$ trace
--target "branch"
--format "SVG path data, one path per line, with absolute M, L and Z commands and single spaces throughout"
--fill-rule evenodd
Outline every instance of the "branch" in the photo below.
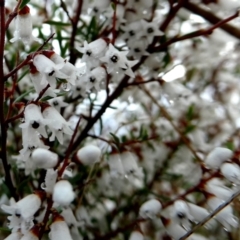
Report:
M 177 36 L 169 40 L 157 47 L 149 49 L 148 51 L 151 53 L 162 51 L 166 49 L 167 47 L 173 43 L 185 40 L 190 39 L 201 36 L 210 35 L 215 29 L 220 28 L 226 25 L 226 23 L 238 17 L 239 15 L 239 13 L 237 12 L 227 18 L 222 20 L 220 18 L 219 20 L 216 24 L 206 29 L 201 29 L 184 35 L 179 37 Z M 240 30 L 239 32 L 239 39 L 240 37 Z
M 79 0 L 78 3 L 78 5 L 75 17 L 72 20 L 72 30 L 70 42 L 69 48 L 70 50 L 70 57 L 69 62 L 73 64 L 75 64 L 77 56 L 76 55 L 74 51 L 75 51 L 74 48 L 74 44 L 77 33 L 78 28 L 77 25 L 78 27 L 78 22 L 80 18 L 80 15 L 82 10 L 83 0 Z
M 7 129 L 5 124 L 4 107 L 4 68 L 3 64 L 4 58 L 5 33 L 5 2 L 4 0 L 0 0 L 0 118 L 1 134 L 0 138 L 1 146 L 1 153 L 0 157 L 2 161 L 5 174 L 5 181 L 8 188 L 15 200 L 19 199 L 18 198 L 17 196 L 15 187 L 14 187 L 10 173 L 10 167 L 7 160 Z
M 196 14 L 202 17 L 209 22 L 213 24 L 217 24 L 217 23 L 222 21 L 222 19 L 216 16 L 210 11 L 204 9 L 195 4 L 189 2 L 185 2 L 183 5 L 183 7 L 195 14 Z M 240 39 L 240 29 L 232 25 L 228 24 L 225 23 L 220 26 L 219 27 L 231 35 L 239 39 Z M 237 13 L 238 15 L 238 12 Z
M 14 8 L 13 12 L 10 13 L 8 18 L 5 24 L 5 30 L 7 30 L 9 26 L 13 19 L 17 16 L 19 8 L 22 2 L 22 0 L 19 0 L 17 3 L 16 7 Z

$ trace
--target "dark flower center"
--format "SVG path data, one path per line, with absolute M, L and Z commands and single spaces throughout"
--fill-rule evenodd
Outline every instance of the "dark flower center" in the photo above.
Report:
M 178 212 L 177 215 L 180 219 L 182 219 L 186 217 L 184 213 L 180 212 Z
M 96 79 L 95 77 L 91 77 L 89 78 L 90 82 L 94 83 Z
M 60 105 L 59 104 L 58 101 L 53 101 L 53 105 L 56 106 Z
M 54 70 L 47 75 L 52 76 L 53 75 L 55 71 Z
M 41 125 L 37 122 L 35 121 L 31 124 L 34 129 L 36 129 Z
M 140 52 L 140 49 L 138 48 L 134 48 L 134 51 L 138 53 Z
M 91 50 L 87 50 L 86 53 L 86 55 L 91 56 L 92 52 Z
M 115 63 L 117 63 L 118 59 L 118 56 L 114 55 L 111 57 L 111 61 Z
M 129 33 L 130 36 L 134 36 L 135 34 L 136 33 L 132 30 L 130 30 Z
M 155 31 L 152 29 L 154 28 L 150 27 L 148 28 L 147 29 L 147 33 L 151 33 Z

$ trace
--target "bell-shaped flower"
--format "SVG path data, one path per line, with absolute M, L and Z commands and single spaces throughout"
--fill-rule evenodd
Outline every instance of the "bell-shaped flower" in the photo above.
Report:
M 55 203 L 60 205 L 63 206 L 69 206 L 72 201 L 73 201 L 75 197 L 75 193 L 74 193 L 72 185 L 66 180 L 60 180 L 54 185 L 52 198 Z
M 124 29 L 124 34 L 122 35 L 122 39 L 135 41 L 136 43 L 142 36 L 142 25 L 141 21 L 135 21 L 133 22 L 132 22 L 128 24 L 127 25 L 122 27 L 123 31 Z
M 24 232 L 24 236 L 19 240 L 39 240 L 39 230 L 38 226 L 33 226 L 30 230 L 25 233 Z
M 161 219 L 164 226 L 169 236 L 171 236 L 173 240 L 178 240 L 182 237 L 187 233 L 187 230 L 185 229 L 179 224 L 170 219 L 166 218 L 162 216 Z M 189 237 L 188 239 L 190 239 Z
M 215 217 L 224 227 L 227 231 L 231 231 L 232 229 L 232 227 L 237 228 L 239 223 L 238 224 L 238 220 L 233 214 L 233 210 L 231 206 L 229 205 L 224 208 L 218 213 L 217 213 Z M 207 198 L 207 204 L 212 211 L 213 211 L 221 205 L 224 204 L 224 201 L 220 199 L 213 195 L 209 195 Z
M 191 226 L 190 221 L 194 220 L 193 219 L 192 215 L 190 214 L 190 210 L 186 202 L 182 200 L 178 200 L 174 202 L 173 207 L 171 212 L 171 216 L 172 220 L 176 222 L 176 223 L 181 225 L 183 228 L 187 230 L 187 231 L 191 229 Z
M 147 44 L 146 40 L 142 39 L 141 41 L 130 40 L 128 43 L 128 46 L 130 50 L 128 54 L 128 56 L 131 56 L 135 58 L 135 59 L 139 59 L 143 56 L 148 56 L 149 54 L 146 50 L 148 45 Z
M 223 176 L 229 180 L 231 182 L 235 184 L 240 184 L 240 168 L 237 164 L 231 163 L 223 163 L 220 169 Z
M 45 169 L 53 168 L 57 165 L 58 161 L 58 156 L 57 154 L 50 151 L 46 149 L 42 148 L 38 148 L 34 150 L 31 155 L 31 159 L 36 167 L 38 168 Z
M 35 130 L 39 133 L 46 138 L 47 136 L 47 134 L 45 128 L 46 122 L 43 117 L 40 109 L 37 105 L 32 103 L 27 105 L 24 110 L 24 124 L 23 122 L 20 126 L 23 130 L 27 128 L 31 128 Z
M 63 73 L 60 70 L 64 67 L 65 63 L 64 62 L 57 64 L 56 64 L 51 60 L 49 58 L 42 54 L 37 54 L 33 59 L 33 63 L 36 68 L 40 73 L 44 74 L 48 82 L 53 89 L 57 88 L 56 87 L 56 78 L 65 79 L 67 79 L 67 76 Z
M 53 220 L 51 225 L 50 226 L 50 231 L 49 236 L 51 240 L 73 240 L 70 233 L 69 229 L 63 217 L 57 213 L 55 213 L 53 217 Z
M 150 199 L 141 205 L 139 212 L 140 217 L 145 219 L 149 218 L 152 219 L 156 217 L 160 212 L 161 208 L 162 210 L 162 206 L 161 204 L 158 200 L 154 199 Z
M 147 22 L 149 21 L 141 20 L 142 25 L 143 29 L 144 30 L 140 33 L 144 34 L 142 36 L 147 38 L 148 43 L 151 44 L 153 40 L 154 37 L 157 36 L 161 36 L 165 34 L 163 32 L 159 30 L 159 24 L 157 22 L 153 21 Z
M 44 75 L 45 74 L 40 73 L 33 64 L 32 61 L 29 65 L 30 69 L 30 77 L 33 83 L 33 85 L 37 93 L 39 94 L 43 91 L 42 90 L 46 88 L 48 84 L 49 84 Z M 44 91 L 43 97 L 46 96 L 55 97 L 56 95 L 56 93 L 54 93 L 53 89 L 49 86 L 45 92 Z
M 24 148 L 19 151 L 23 159 L 28 159 L 33 150 L 39 147 L 42 148 L 48 149 L 49 147 L 45 145 L 44 144 L 40 138 L 41 137 L 40 135 L 34 128 L 31 127 L 27 128 L 23 128 L 22 131 L 22 136 L 23 144 L 22 142 L 23 147 Z
M 87 65 L 90 69 L 96 67 L 98 67 L 100 62 L 99 59 L 100 58 L 104 56 L 105 51 L 107 47 L 107 44 L 105 40 L 101 39 L 98 39 L 90 43 L 87 43 L 87 41 L 84 41 L 84 45 L 85 46 L 76 48 L 79 52 L 83 53 L 82 60 L 83 61 L 87 63 Z
M 47 125 L 50 130 L 52 133 L 51 138 L 50 136 L 50 141 L 54 141 L 56 136 L 60 144 L 63 144 L 63 134 L 72 135 L 73 131 L 70 127 L 70 125 L 61 115 L 54 107 L 48 106 L 43 110 L 42 114 L 45 120 L 47 120 Z
M 139 61 L 135 60 L 137 61 L 129 61 L 126 56 L 129 53 L 126 51 L 120 52 L 110 43 L 104 57 L 100 58 L 101 61 L 107 63 L 107 69 L 108 73 L 113 73 L 111 72 L 117 73 L 122 72 L 131 77 L 134 78 L 135 76 L 131 68 Z
M 109 158 L 108 163 L 110 170 L 110 176 L 114 178 L 123 178 L 125 175 L 124 169 L 122 163 L 120 159 L 119 154 L 115 153 L 116 154 L 111 154 Z
M 43 181 L 45 181 L 41 186 L 43 190 L 48 193 L 52 193 L 57 179 L 58 174 L 56 173 L 58 172 L 53 169 L 48 169 L 46 173 L 45 180 Z
M 134 156 L 131 152 L 127 151 L 121 154 L 121 159 L 125 174 L 125 175 L 130 176 L 134 176 L 138 178 L 142 178 L 144 176 L 143 173 L 142 168 L 141 168 L 137 165 L 136 156 Z
M 86 85 L 86 90 L 90 92 L 97 92 L 101 90 L 103 81 L 106 79 L 106 72 L 104 68 L 100 67 L 96 67 L 88 73 L 83 77 L 84 84 Z
M 31 44 L 32 41 L 38 41 L 40 40 L 32 36 L 32 18 L 30 13 L 30 9 L 26 4 L 18 13 L 17 17 L 16 18 L 16 23 L 15 27 L 14 38 L 11 39 L 10 42 L 13 42 L 21 40 L 25 45 L 27 45 Z
M 3 211 L 12 215 L 15 215 L 22 218 L 27 221 L 32 219 L 34 215 L 38 210 L 40 207 L 44 196 L 43 192 L 42 192 L 39 191 L 34 194 L 27 195 L 27 196 L 17 202 L 13 205 L 12 206 L 8 206 L 3 204 L 1 207 Z
M 214 169 L 216 169 L 220 167 L 222 163 L 232 158 L 234 152 L 229 149 L 221 147 L 216 147 L 208 154 L 205 160 L 205 163 L 207 167 Z
M 84 147 L 83 147 L 77 151 L 76 156 L 78 161 L 84 165 L 89 166 L 91 166 L 100 161 L 101 155 L 101 150 L 96 146 L 92 145 L 88 145 Z
M 65 76 L 66 80 L 73 85 L 75 85 L 77 77 L 78 69 L 72 64 L 53 51 L 42 51 L 43 55 L 44 55 L 51 60 L 57 65 L 63 65 L 63 66 L 60 70 Z
M 227 187 L 222 184 L 220 184 L 222 183 L 214 180 L 216 179 L 212 179 L 212 180 L 207 182 L 204 186 L 204 190 L 209 193 L 213 194 L 217 197 L 223 200 L 227 201 L 235 192 L 235 190 Z
M 187 204 L 191 215 L 193 218 L 192 220 L 197 223 L 203 220 L 204 219 L 210 214 L 209 211 L 204 208 L 188 202 Z
M 144 240 L 144 238 L 143 234 L 138 231 L 133 231 L 130 235 L 129 240 Z
M 63 101 L 63 97 L 61 96 L 57 97 L 55 97 L 49 100 L 48 101 L 51 106 L 58 110 L 59 113 L 61 109 L 62 108 L 67 107 L 69 104 Z
M 22 234 L 19 232 L 13 232 L 7 237 L 3 239 L 5 240 L 21 240 Z

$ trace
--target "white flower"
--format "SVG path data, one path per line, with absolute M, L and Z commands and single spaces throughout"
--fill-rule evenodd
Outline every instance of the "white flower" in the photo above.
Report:
M 223 163 L 220 169 L 223 176 L 229 180 L 229 181 L 234 183 L 236 184 L 240 184 L 240 168 L 237 164 L 231 163 Z
M 234 190 L 227 187 L 222 184 L 220 183 L 222 182 L 215 181 L 218 179 L 212 179 L 212 180 L 207 182 L 207 184 L 205 184 L 204 189 L 209 193 L 213 194 L 217 197 L 221 199 L 226 201 L 234 194 Z
M 165 228 L 166 228 L 167 233 L 174 239 L 172 240 L 178 240 L 187 233 L 187 230 L 185 229 L 181 226 L 175 222 L 171 220 L 164 217 L 161 217 L 161 219 Z M 188 239 L 190 239 L 189 237 Z
M 233 229 L 231 229 L 232 227 L 237 228 L 238 226 L 238 220 L 233 214 L 233 210 L 231 206 L 229 205 L 228 205 L 218 213 L 215 217 L 224 227 L 227 231 L 231 231 Z M 207 204 L 210 208 L 213 211 L 221 205 L 224 204 L 224 201 L 212 195 L 213 196 L 208 197 L 207 202 Z
M 66 107 L 69 105 L 69 104 L 63 101 L 63 97 L 59 96 L 61 97 L 55 97 L 49 100 L 48 101 L 51 106 L 55 108 L 60 112 L 61 108 Z
M 63 206 L 67 206 L 74 200 L 75 196 L 75 194 L 73 190 L 72 185 L 68 182 L 70 181 L 64 180 L 59 180 L 55 185 L 53 189 L 53 195 L 52 197 L 54 202 L 58 204 Z
M 90 166 L 95 164 L 96 163 L 100 161 L 101 154 L 101 150 L 96 146 L 92 145 L 88 145 L 78 150 L 76 155 L 79 162 L 80 162 L 84 165 Z
M 119 157 L 119 154 L 111 154 L 109 158 L 108 163 L 110 170 L 110 176 L 114 178 L 120 178 L 118 177 L 122 178 L 126 175 L 125 174 L 122 163 Z
M 110 43 L 107 51 L 104 57 L 100 58 L 100 60 L 107 63 L 107 69 L 108 73 L 116 72 L 115 73 L 123 72 L 127 75 L 133 78 L 135 77 L 135 76 L 131 68 L 139 61 L 135 60 L 137 61 L 129 61 L 126 57 L 126 55 L 129 53 L 125 51 L 123 52 L 118 51 L 111 43 Z
M 39 230 L 37 226 L 33 226 L 30 230 L 25 233 L 24 232 L 24 236 L 19 240 L 39 240 Z
M 49 106 L 45 108 L 42 113 L 45 120 L 46 118 L 47 122 L 47 125 L 52 133 L 51 138 L 50 136 L 50 141 L 54 141 L 56 136 L 60 144 L 63 144 L 63 134 L 72 135 L 73 132 L 71 128 L 70 129 L 70 125 L 61 115 L 54 107 Z
M 12 206 L 8 206 L 3 204 L 1 207 L 5 212 L 16 216 L 21 217 L 25 220 L 28 221 L 32 219 L 34 214 L 37 212 L 41 205 L 43 194 L 40 192 L 35 193 L 37 194 L 32 194 L 28 195 L 13 205 Z
M 8 237 L 3 240 L 20 240 L 22 235 L 20 232 L 12 232 Z
M 227 160 L 232 158 L 234 152 L 229 149 L 220 147 L 216 147 L 208 154 L 205 160 L 205 162 L 206 166 L 211 168 L 215 168 L 215 169 L 220 167 L 223 162 L 227 161 Z
M 51 232 L 50 230 L 49 236 L 51 240 L 72 240 L 69 229 L 63 217 L 57 214 L 55 214 L 54 218 L 53 216 L 53 221 L 51 225 L 50 226 Z
M 47 137 L 47 134 L 44 126 L 46 125 L 46 122 L 43 117 L 40 108 L 35 104 L 30 104 L 26 106 L 24 110 L 24 123 L 19 126 L 25 131 L 24 129 L 26 128 L 30 128 L 34 129 L 42 135 L 42 136 Z
M 80 47 L 76 48 L 79 52 L 83 53 L 82 61 L 84 61 L 88 64 L 87 65 L 89 68 L 98 67 L 100 62 L 99 59 L 99 58 L 104 56 L 105 50 L 107 46 L 107 44 L 105 40 L 101 39 L 98 39 L 90 43 L 86 43 L 88 42 L 84 41 L 84 46 L 79 48 Z
M 132 175 L 138 178 L 142 178 L 143 176 L 142 168 L 141 168 L 137 165 L 136 156 L 135 156 L 130 152 L 123 152 L 121 155 L 121 159 L 125 174 L 128 175 Z
M 46 173 L 45 179 L 45 183 L 42 185 L 42 189 L 46 191 L 44 192 L 51 193 L 52 193 L 57 179 L 57 171 L 54 171 L 54 169 L 48 169 Z
M 32 153 L 31 158 L 33 162 L 37 168 L 42 168 L 44 169 L 53 168 L 57 165 L 58 161 L 58 156 L 57 154 L 50 151 L 46 149 L 42 148 L 36 148 Z
M 86 90 L 89 91 L 97 92 L 101 90 L 103 81 L 106 79 L 106 72 L 104 68 L 100 67 L 97 67 L 95 68 L 86 74 L 83 78 L 84 83 L 86 86 Z
M 193 219 L 192 215 L 190 214 L 190 210 L 186 202 L 182 200 L 178 200 L 174 202 L 173 207 L 171 213 L 171 217 L 175 223 L 180 224 L 183 228 L 187 230 L 187 231 L 191 229 L 191 225 L 189 221 L 192 221 Z
M 144 37 L 146 37 L 149 44 L 151 44 L 153 40 L 154 37 L 157 36 L 161 36 L 165 34 L 163 32 L 159 30 L 159 25 L 158 23 L 154 21 L 148 22 L 144 20 L 141 20 L 142 25 L 143 27 L 143 31 L 140 33 L 142 33 Z
M 75 85 L 77 77 L 78 69 L 72 64 L 66 60 L 61 57 L 61 56 L 57 54 L 53 51 L 43 51 L 42 53 L 48 58 L 52 60 L 56 65 L 63 65 L 63 66 L 60 70 L 65 76 L 66 80 L 73 85 Z
M 45 76 L 51 87 L 55 89 L 56 87 L 56 78 L 65 79 L 67 79 L 67 76 L 59 70 L 63 68 L 65 64 L 64 62 L 57 64 L 56 64 L 51 60 L 47 57 L 42 54 L 38 54 L 34 57 L 33 62 L 33 63 L 38 71 L 39 72 L 45 74 Z
M 30 13 L 30 9 L 26 4 L 18 13 L 17 17 L 16 18 L 16 23 L 14 35 L 14 38 L 11 39 L 10 42 L 14 42 L 20 40 L 25 44 L 28 45 L 34 40 L 37 41 L 39 41 L 39 39 L 33 37 L 32 34 L 32 18 Z
M 130 240 L 144 240 L 144 236 L 138 231 L 133 231 L 130 236 L 129 239 Z
M 155 199 L 151 199 L 147 201 L 141 205 L 139 212 L 140 217 L 145 218 L 143 219 L 148 218 L 152 219 L 154 218 L 159 214 L 162 207 L 161 203 L 157 200 Z
M 33 83 L 33 85 L 35 89 L 38 94 L 42 92 L 41 91 L 47 87 L 48 83 L 44 74 L 40 73 L 33 64 L 32 61 L 29 65 L 30 69 L 30 77 Z M 47 90 L 44 92 L 43 97 L 46 96 L 56 97 L 56 93 L 54 93 L 53 89 L 49 86 Z

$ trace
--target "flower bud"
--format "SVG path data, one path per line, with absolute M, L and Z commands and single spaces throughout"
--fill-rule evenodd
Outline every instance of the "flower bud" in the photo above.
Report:
M 37 168 L 41 168 L 45 169 L 54 168 L 57 164 L 58 160 L 58 156 L 57 154 L 50 151 L 46 149 L 42 148 L 36 148 L 32 153 L 31 157 Z
M 73 201 L 75 197 L 75 193 L 74 192 L 71 184 L 66 180 L 59 180 L 55 185 L 53 191 L 53 201 L 58 204 L 63 206 L 67 206 Z
M 53 221 L 51 225 L 50 226 L 51 232 L 50 230 L 49 236 L 51 240 L 72 240 L 69 229 L 63 217 L 58 214 L 54 214 L 53 219 Z
M 130 240 L 144 240 L 144 236 L 138 231 L 133 231 L 130 236 L 129 239 Z
M 84 165 L 89 166 L 91 166 L 100 161 L 101 154 L 101 150 L 96 146 L 92 145 L 88 145 L 78 150 L 76 155 L 79 162 L 80 162 Z
M 207 156 L 205 160 L 206 167 L 207 166 L 211 168 L 215 168 L 215 169 L 220 167 L 222 163 L 226 161 L 231 158 L 232 158 L 233 154 L 233 153 L 230 149 L 219 147 L 217 147 L 211 151 Z
M 236 183 L 234 184 L 239 184 L 240 182 L 240 168 L 237 164 L 229 163 L 224 163 L 221 167 L 221 171 L 222 175 L 226 178 L 231 182 Z
M 142 218 L 149 218 L 151 219 L 155 217 L 160 211 L 162 207 L 161 203 L 157 200 L 155 199 L 151 199 L 147 201 L 140 207 L 139 214 Z
M 12 232 L 8 237 L 3 240 L 20 240 L 22 235 L 20 232 Z

